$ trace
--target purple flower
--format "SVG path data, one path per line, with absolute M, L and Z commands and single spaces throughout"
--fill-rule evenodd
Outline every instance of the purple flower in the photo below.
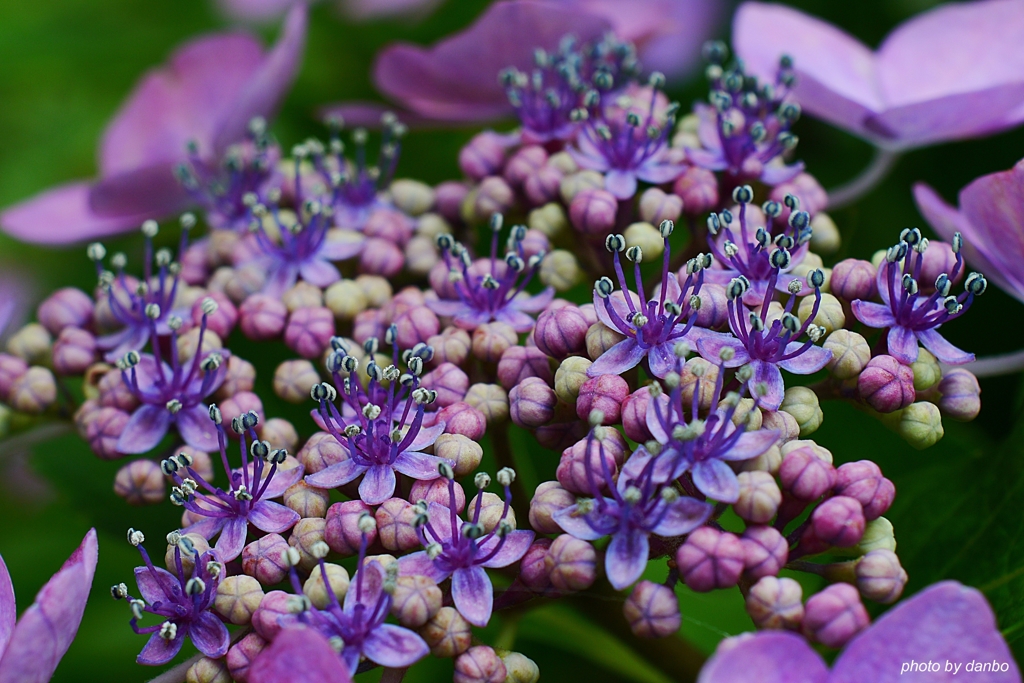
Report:
M 425 641 L 413 631 L 400 626 L 384 623 L 391 610 L 393 592 L 399 566 L 391 564 L 386 571 L 377 560 L 365 561 L 368 533 L 373 531 L 375 523 L 371 514 L 365 512 L 359 521 L 362 538 L 356 572 L 341 603 L 328 580 L 323 582 L 329 603 L 323 610 L 310 606 L 295 617 L 297 621 L 312 628 L 331 641 L 341 642 L 341 657 L 349 671 L 356 671 L 362 657 L 387 668 L 406 668 L 427 655 L 429 650 Z M 290 570 L 290 578 L 295 594 L 303 596 L 303 588 L 293 564 Z M 318 558 L 321 578 L 328 576 L 322 557 L 330 550 L 323 543 L 322 555 Z
M 396 17 L 422 17 L 431 12 L 442 0 L 337 0 L 336 5 L 347 17 L 357 21 L 363 21 Z M 243 21 L 260 22 L 275 20 L 285 12 L 297 0 L 217 0 L 220 7 L 229 17 Z M 300 0 L 312 3 L 316 0 Z
M 929 295 L 920 292 L 918 282 L 928 243 L 917 228 L 903 230 L 898 244 L 887 250 L 885 261 L 879 268 L 877 279 L 879 294 L 885 304 L 856 300 L 851 304 L 854 315 L 864 324 L 874 328 L 888 328 L 887 342 L 890 355 L 907 365 L 916 361 L 919 353 L 919 342 L 942 362 L 954 365 L 964 364 L 974 360 L 974 354 L 963 351 L 946 341 L 936 329 L 944 323 L 960 316 L 969 308 L 975 296 L 984 293 L 988 282 L 978 273 L 970 273 L 965 280 L 965 291 L 956 296 L 950 294 L 951 285 L 961 273 L 963 262 L 961 251 L 962 239 L 959 233 L 955 233 L 951 242 L 957 260 L 950 274 L 940 274 L 934 284 L 934 291 Z
M 490 483 L 490 477 L 483 473 L 477 474 L 475 482 L 479 490 L 470 522 L 465 522 L 457 515 L 454 477 L 450 467 L 443 463 L 442 474 L 448 481 L 450 503 L 448 508 L 432 501 L 425 510 L 421 507 L 416 521 L 417 531 L 425 550 L 400 558 L 399 563 L 401 575 L 424 575 L 439 583 L 451 576 L 452 582 L 451 592 L 455 607 L 470 624 L 483 627 L 489 622 L 493 607 L 493 586 L 485 569 L 506 567 L 523 557 L 535 537 L 532 531 L 515 530 L 506 519 L 510 511 L 511 497 L 510 485 L 516 474 L 506 467 L 498 472 L 498 481 L 504 488 L 504 505 L 498 521 L 489 532 L 481 523 L 484 490 Z
M 189 310 L 173 308 L 179 292 L 180 270 L 172 259 L 172 252 L 164 248 L 154 253 L 152 241 L 158 231 L 157 222 L 150 220 L 143 223 L 142 230 L 145 240 L 142 282 L 137 281 L 125 273 L 126 259 L 123 254 L 115 254 L 111 259 L 112 271 L 104 270 L 103 265 L 106 249 L 99 243 L 90 244 L 87 251 L 89 258 L 95 262 L 100 288 L 104 293 L 113 317 L 123 325 L 123 330 L 97 338 L 97 347 L 107 352 L 104 358 L 109 362 L 118 362 L 128 351 L 141 351 L 152 338 L 165 337 L 173 333 L 172 319 L 177 326 L 190 319 Z M 184 214 L 181 220 L 182 232 L 178 253 L 179 264 L 185 253 L 189 232 L 196 222 L 192 214 Z
M 710 105 L 698 104 L 695 109 L 700 121 L 698 133 L 702 148 L 687 148 L 687 158 L 696 165 L 714 171 L 724 171 L 735 180 L 758 180 L 771 186 L 790 181 L 803 170 L 802 162 L 787 166 L 782 157 L 797 145 L 797 137 L 788 131 L 800 114 L 800 108 L 789 94 L 793 79 L 791 60 L 783 59 L 771 76 L 772 83 L 759 84 L 757 78 L 745 72 L 743 62 L 737 62 L 727 68 L 722 66 L 728 50 L 721 42 L 711 42 L 704 49 L 709 62 L 708 73 L 711 82 Z
M 940 673 L 917 674 L 910 663 L 947 662 L 963 665 L 973 661 L 990 665 L 995 662 L 1007 667 L 992 675 L 974 675 L 980 681 L 1021 681 L 1020 673 L 1009 648 L 999 631 L 993 612 L 980 592 L 953 581 L 945 581 L 930 586 L 888 612 L 854 638 L 838 656 L 830 670 L 820 655 L 800 636 L 788 632 L 767 630 L 723 640 L 699 676 L 700 683 L 745 683 L 754 677 L 761 683 L 859 683 L 865 681 L 892 683 L 906 679 L 947 679 Z
M 230 643 L 229 633 L 222 620 L 211 611 L 224 568 L 213 552 L 197 553 L 190 541 L 177 532 L 168 535 L 168 543 L 174 545 L 175 573 L 156 567 L 143 546 L 144 536 L 133 528 L 128 530 L 128 540 L 139 549 L 145 566 L 135 568 L 135 576 L 141 599 L 134 598 L 123 583 L 111 588 L 114 599 L 128 599 L 133 616 L 130 623 L 135 633 L 151 635 L 137 658 L 138 663 L 146 665 L 160 665 L 169 661 L 179 653 L 187 635 L 199 651 L 209 658 L 220 658 L 226 654 Z M 147 613 L 163 619 L 160 624 L 143 627 L 138 625 Z M 183 551 L 190 557 L 193 567 L 189 577 L 183 565 L 182 556 Z
M 781 316 L 769 322 L 769 308 L 774 298 L 774 289 L 780 271 L 787 266 L 791 256 L 784 246 L 773 251 L 771 257 L 774 268 L 760 310 L 747 311 L 742 305 L 743 297 L 750 285 L 742 275 L 733 280 L 727 288 L 730 327 L 733 334 L 708 332 L 697 340 L 697 350 L 703 358 L 730 368 L 748 365 L 749 370 L 745 371 L 742 378 L 759 407 L 773 411 L 778 409 L 783 400 L 785 388 L 780 368 L 792 373 L 804 375 L 816 372 L 825 367 L 831 357 L 831 352 L 814 344 L 822 335 L 822 330 L 810 322 L 816 317 L 821 299 L 820 287 L 824 277 L 820 270 L 811 271 L 805 282 L 814 289 L 815 302 L 810 314 L 804 324 L 792 313 L 799 291 L 799 282 L 791 283 L 791 294 Z M 806 333 L 809 337 L 805 342 L 796 341 Z
M 268 442 L 258 440 L 254 430 L 259 418 L 253 411 L 232 420 L 232 429 L 239 437 L 241 469 L 231 469 L 227 456 L 227 443 L 219 409 L 211 405 L 209 417 L 216 430 L 222 465 L 229 478 L 228 491 L 210 484 L 192 467 L 192 459 L 185 453 L 161 461 L 161 469 L 176 483 L 171 495 L 171 502 L 186 509 L 193 518 L 203 518 L 184 529 L 183 533 L 198 533 L 208 540 L 220 533 L 215 549 L 217 558 L 224 562 L 231 562 L 240 555 L 245 544 L 249 522 L 265 533 L 282 533 L 292 527 L 300 518 L 296 512 L 269 499 L 281 496 L 286 489 L 300 480 L 304 471 L 301 465 L 288 469 L 280 469 L 288 454 L 284 450 L 271 448 Z
M 206 161 L 216 165 L 230 145 L 242 141 L 250 121 L 256 117 L 269 118 L 287 91 L 298 69 L 305 43 L 306 7 L 298 2 L 288 15 L 279 43 L 266 53 L 254 37 L 241 33 L 206 36 L 192 41 L 175 51 L 168 64 L 145 75 L 104 133 L 99 156 L 99 181 L 76 181 L 46 191 L 4 211 L 0 223 L 7 233 L 30 242 L 59 244 L 124 232 L 148 219 L 158 219 L 179 212 L 191 203 L 188 193 L 175 177 L 174 168 L 186 159 L 186 146 L 192 142 Z
M 201 451 L 210 451 L 217 447 L 218 440 L 203 401 L 221 386 L 227 374 L 223 352 L 202 353 L 202 344 L 207 325 L 207 316 L 217 309 L 215 302 L 208 298 L 203 301 L 204 311 L 197 343 L 197 351 L 190 362 L 181 363 L 178 356 L 177 333 L 172 331 L 170 346 L 170 364 L 163 360 L 160 343 L 153 344 L 153 354 L 141 355 L 134 351 L 129 352 L 119 361 L 123 382 L 141 405 L 132 414 L 117 442 L 118 452 L 128 454 L 146 453 L 155 447 L 164 437 L 172 424 L 176 426 L 179 434 L 186 444 Z
M 535 313 L 545 308 L 553 300 L 554 288 L 548 287 L 536 295 L 528 295 L 525 290 L 539 269 L 545 253 L 527 255 L 522 242 L 526 236 L 526 227 L 521 225 L 512 227 L 507 246 L 508 250 L 503 259 L 498 259 L 499 235 L 502 225 L 502 216 L 496 213 L 491 220 L 492 239 L 489 259 L 480 259 L 474 262 L 467 249 L 449 235 L 439 235 L 437 241 L 444 263 L 449 269 L 452 287 L 458 299 L 427 299 L 427 306 L 439 315 L 452 317 L 457 326 L 469 330 L 493 320 L 509 323 L 518 332 L 529 332 L 536 322 L 528 313 Z
M 952 242 L 956 233 L 963 235 L 963 253 L 968 263 L 984 271 L 991 280 L 1010 295 L 1024 303 L 1024 173 L 1024 162 L 1019 162 L 1012 169 L 980 177 L 962 189 L 959 195 L 959 211 L 948 205 L 927 185 L 920 183 L 914 187 L 915 199 L 921 212 L 936 231 L 946 240 Z
M 751 72 L 768 78 L 783 55 L 792 56 L 797 79 L 793 95 L 808 112 L 886 149 L 905 149 L 997 132 L 1018 125 L 1024 118 L 1024 16 L 1016 0 L 989 0 L 980 2 L 947 4 L 916 16 L 892 31 L 875 52 L 838 28 L 789 7 L 747 2 L 736 13 L 733 29 L 735 49 Z
M 739 495 L 739 481 L 728 463 L 749 460 L 766 452 L 780 438 L 777 431 L 760 429 L 752 431 L 733 425 L 733 419 L 742 393 L 725 396 L 725 407 L 718 407 L 705 419 L 701 419 L 699 412 L 700 391 L 694 390 L 691 405 L 684 404 L 683 387 L 677 384 L 666 394 L 661 394 L 649 401 L 646 413 L 646 425 L 652 436 L 662 447 L 658 455 L 650 455 L 642 445 L 625 465 L 623 472 L 638 479 L 651 461 L 651 477 L 658 483 L 673 481 L 690 472 L 694 486 L 707 497 L 725 503 L 735 503 Z M 724 369 L 720 366 L 711 404 L 721 406 L 720 398 L 724 387 Z M 682 373 L 682 358 L 676 371 Z
M 620 235 L 610 235 L 606 240 L 606 246 L 613 256 L 614 266 L 620 290 L 616 292 L 611 278 L 603 277 L 595 283 L 594 302 L 596 314 L 603 324 L 627 337 L 603 353 L 587 371 L 591 377 L 607 374 L 618 375 L 636 366 L 646 357 L 652 374 L 663 378 L 675 365 L 675 347 L 682 339 L 705 333 L 694 325 L 697 313 L 692 303 L 703 282 L 705 269 L 710 265 L 711 256 L 702 254 L 690 260 L 686 267 L 687 277 L 681 287 L 676 275 L 669 270 L 671 251 L 668 239 L 674 228 L 672 221 L 665 220 L 661 225 L 664 247 L 661 285 L 656 288 L 656 297 L 641 303 L 646 298 L 640 268 L 643 252 L 638 245 L 625 250 L 625 239 Z M 619 254 L 624 250 L 627 259 L 634 263 L 637 292 L 629 291 Z
M 89 594 L 97 562 L 97 542 L 95 530 L 90 530 L 76 550 L 38 593 L 33 603 L 22 614 L 18 621 L 14 590 L 6 565 L 0 557 L 0 680 L 7 682 L 23 681 L 42 682 L 50 679 L 78 631 Z
M 652 75 L 647 88 L 632 84 L 620 92 L 602 95 L 599 89 L 590 90 L 584 97 L 584 109 L 575 116 L 585 118 L 570 152 L 578 164 L 585 169 L 596 170 L 605 174 L 605 188 L 619 200 L 628 200 L 636 194 L 638 179 L 653 184 L 669 183 L 684 171 L 682 155 L 669 148 L 669 136 L 674 128 L 678 103 L 669 104 L 660 89 L 665 78 L 657 73 Z M 599 74 L 595 83 L 611 84 L 611 74 Z
M 436 392 L 420 387 L 420 377 L 424 366 L 434 355 L 431 347 L 419 345 L 405 355 L 406 374 L 398 369 L 399 353 L 396 345 L 393 352 L 394 364 L 382 369 L 372 359 L 365 368 L 366 384 L 359 376 L 357 359 L 347 354 L 342 342 L 337 338 L 331 341 L 334 348 L 326 363 L 340 389 L 342 405 L 340 411 L 333 402 L 340 392 L 328 383 L 315 385 L 311 393 L 320 406 L 312 415 L 321 428 L 329 432 L 347 452 L 347 458 L 305 478 L 309 485 L 326 489 L 335 488 L 363 476 L 359 486 L 360 498 L 369 505 L 378 505 L 394 495 L 397 472 L 418 480 L 431 480 L 438 478 L 438 465 L 447 461 L 421 451 L 431 446 L 444 431 L 445 423 L 439 422 L 430 427 L 424 426 L 425 409 L 436 397 Z M 371 359 L 378 349 L 378 339 L 372 338 L 363 345 Z M 388 332 L 388 339 L 393 342 L 395 330 L 393 325 Z
M 735 188 L 733 195 L 739 206 L 738 219 L 739 226 L 738 237 L 732 230 L 733 217 L 730 211 L 724 210 L 719 214 L 712 213 L 708 218 L 707 227 L 713 238 L 708 240 L 709 249 L 715 258 L 715 266 L 706 270 L 705 277 L 712 283 L 726 285 L 735 278 L 744 277 L 750 286 L 743 298 L 744 303 L 753 306 L 763 302 L 776 269 L 770 260 L 776 248 L 791 249 L 789 262 L 774 278 L 774 287 L 781 292 L 788 292 L 795 281 L 800 286 L 799 295 L 804 296 L 810 294 L 811 290 L 803 286 L 802 279 L 790 273 L 803 259 L 807 253 L 811 233 L 809 212 L 798 210 L 800 200 L 789 194 L 784 202 L 791 208 L 787 229 L 774 236 L 770 227 L 774 219 L 782 213 L 782 207 L 778 202 L 768 201 L 762 206 L 769 226 L 753 228 L 750 224 L 749 203 L 754 191 L 748 184 Z
M 711 514 L 713 505 L 679 494 L 672 486 L 656 481 L 655 468 L 642 448 L 633 455 L 616 482 L 607 467 L 600 436 L 591 431 L 586 453 L 591 451 L 589 440 L 597 437 L 599 454 L 596 459 L 602 463 L 602 472 L 593 472 L 593 457 L 587 457 L 584 462 L 593 497 L 556 512 L 552 518 L 567 532 L 580 540 L 592 541 L 608 535 L 613 536 L 605 553 L 605 568 L 610 584 L 618 590 L 624 589 L 639 579 L 647 565 L 649 554 L 649 536 L 675 537 L 687 534 L 703 524 Z M 629 465 L 638 453 L 645 463 L 638 467 Z M 611 497 L 601 495 L 601 484 L 611 492 Z
M 248 674 L 248 683 L 281 683 L 286 680 L 295 683 L 352 683 L 352 678 L 344 662 L 331 646 L 327 638 L 313 628 L 284 628 L 261 653 L 250 668 Z

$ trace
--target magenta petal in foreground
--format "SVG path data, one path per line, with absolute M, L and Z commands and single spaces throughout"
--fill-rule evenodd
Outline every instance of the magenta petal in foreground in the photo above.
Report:
M 756 672 L 757 683 L 825 683 L 829 680 L 827 667 L 822 659 L 801 636 L 789 632 L 771 631 L 762 631 L 757 633 L 747 633 L 723 640 L 701 671 L 698 683 L 752 683 L 751 673 Z
M 352 678 L 344 662 L 331 646 L 326 638 L 313 628 L 284 628 L 255 661 L 250 670 L 249 683 L 352 683 Z

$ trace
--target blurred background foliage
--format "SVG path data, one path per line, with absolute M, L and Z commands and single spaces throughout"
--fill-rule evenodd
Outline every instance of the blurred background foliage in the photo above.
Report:
M 105 124 L 143 71 L 160 63 L 176 45 L 201 32 L 226 28 L 210 0 L 0 0 L 0 206 L 9 204 L 57 183 L 94 174 L 96 144 Z M 996 608 L 1000 625 L 1019 660 L 1024 652 L 1024 437 L 1016 426 L 1021 409 L 1020 375 L 982 381 L 984 411 L 972 425 L 946 424 L 946 438 L 928 450 L 917 452 L 872 418 L 841 402 L 824 403 L 825 423 L 814 439 L 832 451 L 838 463 L 870 457 L 896 483 L 898 496 L 888 516 L 895 525 L 899 554 L 910 576 L 907 595 L 947 577 L 981 588 Z M 133 663 L 145 639 L 131 634 L 126 607 L 109 599 L 106 586 L 129 578 L 138 558 L 123 536 L 128 525 L 146 530 L 152 551 L 162 551 L 162 534 L 178 525 L 178 510 L 169 505 L 134 510 L 114 495 L 110 487 L 119 463 L 98 461 L 73 434 L 36 447 L 30 457 L 0 451 L 0 552 L 10 568 L 22 610 L 93 525 L 99 530 L 101 553 L 92 596 L 79 636 L 58 670 L 54 681 L 140 681 L 158 673 Z M 324 3 L 314 8 L 305 66 L 273 129 L 285 146 L 323 132 L 314 117 L 318 105 L 353 98 L 376 98 L 368 74 L 376 50 L 395 38 L 427 44 L 468 24 L 487 4 L 485 0 L 451 0 L 418 25 L 396 21 L 351 25 Z M 845 239 L 838 257 L 866 257 L 894 241 L 899 228 L 923 223 L 909 194 L 912 183 L 924 179 L 948 199 L 976 176 L 1011 167 L 1024 153 L 1024 128 L 987 139 L 939 146 L 906 154 L 885 183 L 855 205 L 833 215 Z M 538 661 L 545 680 L 666 681 L 670 679 L 578 605 L 553 604 L 524 614 L 515 647 Z M 952 342 L 983 355 L 1018 349 L 1024 341 L 1024 318 L 1020 304 L 992 287 L 966 318 L 943 329 Z M 798 155 L 827 188 L 855 176 L 873 154 L 869 145 L 810 119 L 798 123 Z M 838 24 L 870 45 L 875 45 L 898 23 L 936 3 L 929 0 L 862 0 L 856 3 L 801 0 L 789 3 Z M 82 248 L 46 249 L 19 244 L 0 234 L 0 266 L 32 274 L 40 293 L 68 284 L 88 289 L 95 276 Z M 684 623 L 681 635 L 709 654 L 722 637 L 752 628 L 737 591 L 699 594 L 680 588 Z M 434 183 L 458 176 L 456 152 L 473 130 L 413 131 L 404 146 L 398 174 Z M 513 433 L 513 443 L 523 476 L 535 482 L 553 478 L 557 455 L 540 449 L 525 433 Z M 312 427 L 302 408 L 276 403 L 265 375 L 257 386 L 269 414 L 291 418 L 306 436 Z M 268 368 L 286 355 L 284 346 L 254 349 L 232 338 L 232 349 Z M 450 680 L 450 661 L 429 660 L 413 668 L 407 681 Z M 698 76 L 673 93 L 685 105 L 707 94 Z M 493 622 L 486 637 L 509 639 L 512 617 Z M 119 239 L 111 246 L 138 255 L 141 243 L 135 236 Z M 651 578 L 663 579 L 664 563 L 652 563 Z

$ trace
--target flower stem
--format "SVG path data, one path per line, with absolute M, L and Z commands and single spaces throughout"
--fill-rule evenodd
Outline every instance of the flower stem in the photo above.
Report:
M 491 426 L 491 441 L 498 469 L 508 467 L 515 470 L 515 459 L 511 448 L 508 422 L 501 422 Z M 521 477 L 517 476 L 512 482 L 511 487 L 513 502 L 513 509 L 525 510 L 529 507 L 530 498 L 526 493 Z
M 980 359 L 961 367 L 968 369 L 977 377 L 989 377 L 1010 374 L 1024 370 L 1024 350 Z
M 837 210 L 852 204 L 872 190 L 884 180 L 901 156 L 900 152 L 881 149 L 876 149 L 875 154 L 868 166 L 864 168 L 858 176 L 846 183 L 827 191 L 828 199 L 828 210 Z
M 401 683 L 409 667 L 404 668 L 386 668 L 384 669 L 380 679 L 380 683 Z

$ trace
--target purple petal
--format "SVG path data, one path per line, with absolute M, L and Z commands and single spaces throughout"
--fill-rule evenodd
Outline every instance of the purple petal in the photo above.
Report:
M 667 342 L 650 348 L 648 354 L 648 363 L 652 374 L 657 377 L 664 378 L 667 374 L 675 369 L 679 359 L 674 352 L 675 342 Z
M 6 649 L 0 660 L 0 682 L 5 683 L 44 683 L 50 679 L 77 633 L 87 601 L 96 567 L 98 550 L 95 530 L 90 530 L 76 550 L 38 593 L 34 602 L 23 614 L 10 634 Z M 11 589 L 9 606 L 13 611 L 13 589 Z
M 352 683 L 352 679 L 346 664 L 331 646 L 326 638 L 312 627 L 283 628 L 268 647 L 262 651 L 249 669 L 248 678 L 249 683 Z
M 742 342 L 730 334 L 707 332 L 697 340 L 697 351 L 705 359 L 715 363 L 721 362 L 728 368 L 740 366 L 750 361 L 750 356 Z M 726 348 L 731 349 L 734 354 L 730 360 L 722 362 L 721 358 L 721 351 Z
M 499 568 L 507 566 L 521 559 L 529 548 L 534 539 L 535 535 L 533 531 L 523 530 L 516 530 L 510 532 L 505 538 L 498 551 L 490 560 L 483 562 L 481 566 L 489 568 Z M 490 538 L 480 544 L 481 556 L 487 556 L 501 542 L 497 535 L 492 535 Z
M 701 671 L 699 683 L 751 683 L 751 672 L 756 672 L 757 683 L 826 683 L 829 678 L 828 670 L 820 655 L 814 651 L 804 638 L 792 633 L 781 631 L 763 631 L 755 633 L 746 633 L 723 640 Z M 861 681 L 876 680 L 872 675 Z
M 455 529 L 452 528 L 452 514 L 450 509 L 435 502 L 428 503 L 428 517 L 432 528 L 439 538 L 442 544 L 448 544 L 455 534 L 459 533 L 463 523 L 461 519 L 456 516 L 454 523 Z
M 248 520 L 244 517 L 232 517 L 226 521 L 215 546 L 216 558 L 221 562 L 231 562 L 240 555 L 245 545 L 248 527 Z
M 894 326 L 888 331 L 887 341 L 889 354 L 904 364 L 909 365 L 915 362 L 919 354 L 919 349 L 916 336 L 914 332 L 908 328 L 900 326 Z
M 713 500 L 726 503 L 733 503 L 738 500 L 739 490 L 739 483 L 734 471 L 724 462 L 714 458 L 694 463 L 691 467 L 691 471 L 694 483 L 701 492 Z
M 682 165 L 661 162 L 659 163 L 652 163 L 644 166 L 637 171 L 636 176 L 640 179 L 649 183 L 658 185 L 668 183 L 673 181 L 680 176 L 686 167 Z
M 180 212 L 193 202 L 187 191 L 175 177 L 174 170 L 176 163 L 169 160 L 161 160 L 149 165 L 123 171 L 100 180 L 91 188 L 88 198 L 89 206 L 98 216 L 109 217 L 148 215 L 162 217 Z
M 698 149 L 688 148 L 686 151 L 688 160 L 697 166 L 708 170 L 717 171 L 723 170 L 727 168 L 728 164 L 720 152 Z
M 648 403 L 648 405 L 645 417 L 647 427 L 656 441 L 662 444 L 666 444 L 669 440 L 669 436 L 665 429 L 665 427 L 658 418 L 659 414 L 666 417 L 669 415 L 669 400 L 668 396 L 664 394 L 660 394 Z
M 196 533 L 202 536 L 208 540 L 221 531 L 226 523 L 226 518 L 220 517 L 204 517 L 182 530 L 182 533 Z
M 329 232 L 326 240 L 320 250 L 319 257 L 330 261 L 341 261 L 349 259 L 361 253 L 365 247 L 366 239 L 361 233 L 347 229 L 336 229 Z
M 41 244 L 65 244 L 99 238 L 135 229 L 143 220 L 160 217 L 152 215 L 134 215 L 100 216 L 89 207 L 89 196 L 92 186 L 90 182 L 73 182 L 44 191 L 4 210 L 0 217 L 0 227 L 11 236 L 26 242 Z
M 774 430 L 758 430 L 750 432 L 746 432 L 741 435 L 736 443 L 727 451 L 717 453 L 718 458 L 728 461 L 742 461 L 757 457 L 772 447 L 779 440 L 779 432 Z
M 305 476 L 306 483 L 317 488 L 331 489 L 349 483 L 364 473 L 369 468 L 352 459 L 347 459 L 329 466 L 322 471 Z
M 606 374 L 619 375 L 636 366 L 647 355 L 647 350 L 639 346 L 634 338 L 629 337 L 617 343 L 601 355 L 587 370 L 588 376 L 595 377 Z
M 393 465 L 394 469 L 403 474 L 417 480 L 433 480 L 439 476 L 438 466 L 443 462 L 447 462 L 443 458 L 414 451 L 407 451 L 398 455 Z
M 440 316 L 452 317 L 467 312 L 469 309 L 467 305 L 460 300 L 442 299 L 428 298 L 425 303 L 434 313 Z
M 299 267 L 299 273 L 304 281 L 311 283 L 321 288 L 325 288 L 341 279 L 341 276 L 336 267 L 327 261 L 319 259 L 315 259 L 306 262 Z
M 144 405 L 135 410 L 125 427 L 117 442 L 117 450 L 122 453 L 129 454 L 139 454 L 148 452 L 157 446 L 166 434 L 171 422 L 172 415 L 164 406 Z
M 259 500 L 249 513 L 248 520 L 255 526 L 266 533 L 282 533 L 291 528 L 301 517 L 293 510 L 273 501 Z
M 279 298 L 289 289 L 296 284 L 298 277 L 298 268 L 291 263 L 279 262 L 274 264 L 270 270 L 262 293 Z
M 674 450 L 665 450 L 657 456 L 653 456 L 641 444 L 625 463 L 621 470 L 618 482 L 620 492 L 623 491 L 623 487 L 629 480 L 638 481 L 642 475 L 652 457 L 655 459 L 650 472 L 651 479 L 655 483 L 662 483 L 678 477 L 686 470 L 686 459 L 676 459 Z M 679 469 L 680 464 L 684 469 Z
M 790 373 L 802 375 L 811 374 L 824 368 L 832 357 L 831 351 L 818 346 L 812 345 L 794 357 L 787 360 L 780 361 L 779 366 Z M 786 354 L 793 353 L 803 347 L 802 342 L 790 342 L 786 348 Z
M 498 321 L 511 325 L 517 333 L 526 333 L 532 330 L 535 324 L 535 320 L 529 314 L 514 309 L 510 306 L 506 306 L 497 312 L 494 317 Z
M 1020 681 L 1020 673 L 1013 656 L 999 631 L 993 612 L 981 592 L 952 581 L 945 581 L 930 586 L 886 613 L 871 626 L 851 641 L 835 662 L 829 683 L 851 683 L 870 680 L 885 683 L 899 681 L 902 664 L 911 661 L 989 662 L 996 661 L 1010 664 L 1008 674 L 970 675 L 971 680 L 991 682 L 1000 681 Z
M 598 526 L 599 520 L 603 520 L 604 515 L 598 512 L 596 508 L 586 515 L 578 515 L 578 505 L 573 505 L 553 513 L 553 520 L 566 532 L 576 538 L 587 541 L 597 540 L 607 534 L 595 530 L 594 526 Z M 596 524 L 588 523 L 588 519 Z
M 396 483 L 395 471 L 388 465 L 374 465 L 367 469 L 363 479 L 360 483 L 358 491 L 361 499 L 368 505 L 378 505 L 394 495 Z
M 606 20 L 568 8 L 563 8 L 544 3 L 515 2 L 493 4 L 466 30 L 447 38 L 427 49 L 408 44 L 391 45 L 379 54 L 372 74 L 378 90 L 391 99 L 419 113 L 442 119 L 457 121 L 482 121 L 504 116 L 512 112 L 505 92 L 495 75 L 511 65 L 526 71 L 533 67 L 534 48 L 554 50 L 563 36 L 570 33 L 583 42 L 600 37 L 611 27 Z M 523 41 L 520 36 L 530 36 L 530 40 Z
M 9 572 L 2 557 L 0 557 L 0 653 L 4 652 L 15 626 L 17 614 L 15 594 Z
M 444 433 L 445 426 L 445 422 L 440 422 L 430 427 L 422 427 L 409 446 L 409 449 L 413 451 L 419 451 L 434 444 L 437 439 Z
M 186 444 L 198 450 L 206 452 L 216 451 L 219 447 L 216 429 L 210 418 L 208 409 L 200 403 L 192 408 L 182 410 L 174 417 L 180 435 Z
M 964 231 L 966 257 L 969 263 L 984 270 L 986 275 L 1020 300 L 1024 300 L 1024 276 L 1019 265 L 1024 257 L 1024 206 L 1024 165 L 1019 162 L 1009 171 L 984 176 L 976 180 L 963 189 L 960 194 L 960 204 L 965 217 L 974 231 Z
M 636 194 L 637 186 L 637 178 L 635 172 L 612 169 L 605 174 L 605 189 L 619 200 L 627 200 L 631 198 Z
M 893 327 L 896 323 L 895 319 L 889 307 L 881 304 L 859 300 L 855 300 L 851 304 L 852 311 L 858 320 L 868 326 L 874 328 L 886 328 Z
M 787 165 L 780 163 L 772 163 L 765 165 L 760 177 L 761 182 L 772 186 L 788 182 L 798 175 L 804 170 L 804 166 L 803 162 L 798 162 L 791 165 Z
M 401 668 L 409 666 L 428 654 L 429 648 L 421 637 L 408 629 L 399 626 L 388 624 L 381 624 L 368 635 L 363 644 L 362 653 L 370 660 L 384 667 Z
M 449 577 L 450 573 L 440 567 L 440 563 L 430 559 L 425 551 L 420 551 L 399 558 L 399 575 L 406 576 L 421 575 L 430 578 L 439 583 Z
M 478 566 L 456 569 L 452 575 L 452 598 L 456 608 L 465 619 L 472 624 L 481 627 L 486 626 L 491 616 L 493 605 L 493 588 L 489 577 L 484 569 Z
M 709 504 L 690 497 L 680 497 L 674 502 L 669 504 L 669 508 L 663 519 L 652 529 L 652 533 L 666 537 L 677 536 L 689 533 L 704 523 L 708 518 L 713 510 L 713 506 Z
M 175 587 L 180 587 L 177 577 L 161 567 L 154 567 L 155 572 L 148 567 L 135 567 L 134 575 L 141 597 L 150 604 L 158 602 L 167 602 L 172 595 Z
M 621 290 L 615 290 L 607 301 L 609 301 L 613 309 L 621 320 L 625 320 L 629 316 L 630 308 L 625 295 Z M 607 310 L 605 300 L 595 291 L 593 295 L 593 302 L 598 320 L 613 330 L 620 330 L 613 321 Z M 631 291 L 628 293 L 630 301 L 632 301 L 634 310 L 638 310 L 643 307 L 637 294 Z
M 767 362 L 754 360 L 750 363 L 753 369 L 753 375 L 748 385 L 751 389 L 751 395 L 755 397 L 759 407 L 774 411 L 778 409 L 784 397 L 785 385 L 780 371 L 776 365 Z M 763 389 L 765 390 L 763 394 L 759 392 Z
M 189 629 L 189 636 L 196 648 L 208 657 L 216 659 L 226 655 L 230 642 L 228 630 L 222 621 L 210 612 L 203 612 L 192 623 Z
M 952 365 L 962 365 L 975 360 L 975 355 L 957 348 L 949 342 L 935 329 L 917 332 L 917 338 L 925 348 L 933 354 L 940 362 Z
M 629 586 L 640 578 L 646 567 L 649 554 L 649 541 L 646 533 L 635 529 L 631 529 L 627 531 L 616 533 L 606 549 L 605 566 L 609 581 L 615 589 L 621 590 Z
M 153 666 L 165 664 L 176 656 L 181 649 L 184 642 L 185 629 L 181 628 L 174 640 L 168 640 L 161 637 L 159 632 L 153 632 L 147 643 L 137 657 L 137 663 L 144 665 Z
M 301 479 L 304 472 L 304 466 L 300 465 L 286 469 L 278 468 L 266 489 L 261 497 L 263 500 L 275 498 L 281 496 L 288 488 L 296 483 Z
M 553 287 L 547 287 L 542 291 L 535 295 L 531 296 L 521 293 L 512 300 L 511 305 L 518 310 L 528 312 L 537 312 L 541 311 L 548 306 L 554 297 L 555 291 Z
M 344 611 L 351 614 L 359 604 L 371 610 L 375 609 L 383 589 L 385 574 L 381 564 L 375 560 L 367 561 L 355 574 L 362 574 L 361 591 L 353 590 L 346 593 L 343 604 Z M 351 585 L 355 586 L 356 577 L 353 575 Z

